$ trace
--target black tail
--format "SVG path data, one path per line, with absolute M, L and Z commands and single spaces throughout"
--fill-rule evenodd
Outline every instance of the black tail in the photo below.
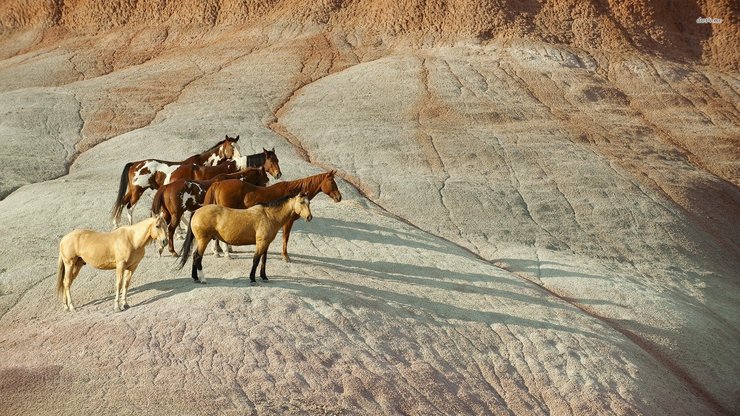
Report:
M 129 169 L 135 162 L 128 162 L 124 167 L 121 175 L 117 197 L 112 209 L 111 214 L 112 219 L 116 219 L 120 216 L 123 206 L 123 198 L 126 192 L 128 185 L 128 175 Z
M 159 188 L 155 194 L 153 198 L 151 210 L 152 217 L 153 216 L 160 213 L 162 209 L 162 204 L 164 197 L 164 192 L 168 185 L 164 185 Z
M 192 230 L 192 224 L 193 216 L 191 215 L 185 240 L 181 249 L 180 256 L 179 265 L 178 270 L 181 270 L 184 266 L 189 258 L 191 253 L 192 244 L 194 237 Z

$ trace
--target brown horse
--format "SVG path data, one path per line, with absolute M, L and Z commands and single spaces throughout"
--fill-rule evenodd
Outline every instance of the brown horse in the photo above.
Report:
M 223 160 L 241 157 L 237 143 L 239 136 L 232 138 L 227 135 L 226 138 L 204 152 L 192 156 L 181 162 L 174 162 L 152 159 L 130 162 L 125 165 L 121 175 L 117 197 L 112 209 L 112 217 L 114 228 L 118 227 L 123 207 L 127 206 L 129 223 L 132 224 L 132 214 L 134 207 L 145 190 L 150 189 L 156 189 L 160 186 L 169 182 L 171 174 L 182 165 L 190 165 L 194 164 L 203 165 L 216 165 Z
M 264 204 L 245 209 L 234 209 L 213 205 L 207 205 L 197 210 L 193 215 L 183 247 L 179 267 L 183 267 L 187 261 L 191 251 L 193 240 L 197 240 L 197 246 L 193 254 L 193 260 L 191 276 L 195 282 L 206 283 L 202 265 L 203 254 L 208 243 L 213 239 L 218 239 L 227 243 L 241 245 L 252 244 L 257 245 L 250 274 L 250 283 L 255 284 L 255 271 L 261 259 L 260 275 L 263 281 L 268 280 L 265 272 L 267 253 L 270 244 L 274 239 L 279 229 L 294 216 L 299 216 L 311 222 L 312 217 L 309 200 L 305 195 L 299 194 L 292 197 L 286 197 Z
M 174 256 L 178 255 L 174 247 L 174 233 L 180 224 L 181 219 L 185 211 L 193 212 L 202 206 L 208 188 L 214 183 L 221 180 L 234 180 L 259 186 L 265 186 L 269 181 L 263 166 L 259 168 L 249 168 L 245 171 L 232 174 L 222 174 L 208 180 L 203 181 L 179 179 L 159 188 L 154 196 L 151 210 L 153 215 L 160 214 L 168 224 L 169 250 Z
M 297 180 L 282 182 L 266 187 L 259 187 L 245 183 L 237 183 L 233 181 L 221 181 L 212 185 L 207 192 L 203 205 L 215 204 L 233 208 L 248 208 L 258 204 L 263 203 L 287 196 L 303 193 L 311 200 L 320 192 L 327 194 L 336 202 L 340 202 L 342 198 L 341 194 L 334 179 L 336 170 L 331 171 Z M 287 246 L 292 226 L 299 217 L 293 216 L 283 227 L 283 259 L 289 263 L 290 259 L 287 250 Z M 214 243 L 214 255 L 218 255 L 221 250 L 218 241 Z M 227 247 L 227 258 L 231 247 Z
M 181 165 L 170 174 L 168 181 L 162 185 L 168 184 L 180 179 L 201 181 L 208 180 L 219 175 L 230 174 L 236 173 L 248 168 L 244 162 L 244 156 L 235 160 L 226 160 L 219 164 L 214 166 L 206 166 L 194 164 L 185 164 Z

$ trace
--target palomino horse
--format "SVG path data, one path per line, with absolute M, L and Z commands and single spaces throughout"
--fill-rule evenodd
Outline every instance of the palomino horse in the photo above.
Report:
M 142 160 L 128 163 L 124 166 L 120 179 L 118 194 L 112 209 L 112 217 L 114 228 L 118 227 L 123 207 L 126 206 L 129 222 L 132 225 L 132 214 L 134 207 L 145 190 L 150 189 L 155 189 L 164 184 L 169 183 L 171 174 L 182 165 L 190 165 L 194 164 L 203 165 L 216 165 L 223 160 L 241 157 L 237 143 L 239 136 L 232 138 L 227 135 L 226 138 L 204 152 L 190 157 L 182 162 L 172 162 L 153 159 Z
M 152 241 L 157 240 L 161 242 L 160 253 L 167 244 L 166 223 L 161 217 L 152 217 L 130 226 L 124 226 L 110 232 L 100 232 L 78 229 L 69 233 L 62 238 L 59 245 L 59 251 L 57 285 L 57 293 L 63 296 L 65 309 L 71 311 L 75 309 L 72 302 L 70 291 L 70 287 L 83 265 L 88 264 L 99 269 L 116 269 L 116 276 L 114 310 L 122 310 L 129 307 L 126 298 L 127 290 L 131 283 L 132 275 L 145 254 L 145 246 Z M 119 304 L 119 292 L 121 301 Z
M 295 215 L 311 221 L 310 201 L 303 193 L 292 197 L 286 197 L 264 204 L 245 209 L 234 209 L 213 205 L 206 205 L 199 209 L 193 214 L 185 241 L 182 249 L 179 267 L 183 268 L 190 254 L 193 239 L 197 240 L 197 246 L 194 251 L 191 275 L 195 282 L 206 283 L 202 265 L 203 254 L 209 242 L 214 238 L 235 245 L 256 245 L 250 276 L 250 283 L 255 284 L 255 271 L 261 259 L 260 277 L 265 281 L 269 280 L 265 273 L 268 248 L 280 228 Z
M 175 256 L 178 255 L 174 248 L 174 233 L 180 224 L 181 219 L 185 211 L 193 212 L 202 206 L 207 190 L 213 183 L 221 180 L 230 179 L 259 186 L 265 186 L 269 181 L 264 168 L 249 168 L 245 171 L 232 174 L 219 175 L 209 180 L 202 181 L 179 179 L 159 188 L 154 196 L 151 210 L 153 215 L 160 214 L 168 224 L 169 252 Z
M 203 205 L 214 204 L 234 208 L 248 208 L 257 204 L 262 203 L 302 192 L 311 200 L 321 191 L 332 198 L 336 202 L 340 202 L 342 198 L 341 194 L 334 179 L 337 170 L 332 171 L 292 181 L 281 182 L 264 188 L 242 183 L 237 183 L 232 180 L 215 183 L 208 190 Z M 283 249 L 282 253 L 284 261 L 290 261 L 287 250 L 288 241 L 293 224 L 299 217 L 294 215 L 283 227 Z M 221 250 L 218 241 L 214 241 L 214 255 L 218 255 Z M 227 246 L 226 258 L 229 256 L 230 247 Z

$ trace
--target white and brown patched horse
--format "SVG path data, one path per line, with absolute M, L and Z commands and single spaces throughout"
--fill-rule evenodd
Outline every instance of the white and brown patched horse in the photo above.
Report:
M 127 163 L 124 167 L 121 175 L 117 197 L 112 209 L 112 218 L 115 229 L 119 226 L 122 209 L 126 206 L 130 226 L 132 223 L 132 212 L 141 195 L 148 189 L 157 189 L 161 186 L 170 182 L 171 176 L 177 169 L 184 165 L 203 165 L 214 166 L 228 159 L 236 159 L 241 157 L 238 145 L 239 136 L 232 138 L 226 135 L 225 139 L 204 152 L 192 156 L 181 162 L 175 162 L 152 159 L 143 160 Z
M 69 233 L 62 238 L 59 245 L 59 251 L 57 285 L 57 291 L 59 295 L 63 296 L 65 309 L 71 312 L 75 309 L 72 302 L 70 291 L 71 285 L 83 266 L 87 264 L 98 269 L 116 269 L 116 274 L 114 310 L 118 311 L 129 307 L 126 299 L 127 291 L 131 283 L 132 275 L 145 255 L 145 246 L 153 241 L 160 241 L 159 253 L 167 244 L 166 222 L 159 216 L 146 219 L 134 225 L 120 227 L 110 232 L 98 232 L 90 230 L 78 229 Z
M 246 209 L 235 209 L 214 205 L 206 205 L 196 211 L 192 216 L 185 241 L 182 248 L 179 268 L 183 267 L 188 259 L 194 238 L 198 243 L 193 251 L 193 260 L 191 276 L 195 282 L 206 283 L 202 265 L 203 254 L 209 242 L 214 239 L 233 245 L 255 245 L 256 247 L 250 274 L 250 283 L 255 284 L 255 271 L 261 260 L 260 276 L 264 282 L 268 280 L 265 272 L 268 248 L 280 228 L 296 214 L 307 221 L 311 221 L 312 217 L 309 198 L 303 193 L 283 198 Z

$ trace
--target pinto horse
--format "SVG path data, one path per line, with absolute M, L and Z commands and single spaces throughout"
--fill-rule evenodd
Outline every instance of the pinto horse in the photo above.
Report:
M 185 265 L 191 252 L 193 240 L 197 240 L 197 245 L 194 251 L 191 276 L 195 282 L 206 283 L 202 265 L 203 254 L 208 243 L 214 238 L 230 244 L 241 245 L 256 245 L 250 276 L 250 283 L 255 284 L 255 271 L 261 260 L 260 276 L 264 282 L 268 280 L 265 270 L 268 249 L 270 244 L 274 239 L 279 229 L 294 216 L 299 216 L 311 222 L 312 217 L 309 200 L 303 193 L 292 197 L 285 197 L 271 202 L 245 209 L 235 209 L 214 205 L 208 205 L 199 209 L 193 214 L 183 247 L 179 264 L 180 269 Z
M 168 224 L 168 232 L 169 250 L 174 256 L 178 255 L 174 247 L 174 234 L 179 225 L 185 211 L 193 212 L 202 206 L 207 190 L 213 183 L 223 180 L 234 180 L 259 186 L 265 186 L 269 181 L 263 166 L 259 168 L 249 168 L 245 171 L 232 174 L 223 174 L 204 181 L 180 179 L 172 182 L 159 188 L 154 196 L 151 210 L 153 215 L 160 214 Z
M 231 180 L 214 183 L 208 190 L 203 205 L 214 204 L 234 208 L 248 208 L 258 204 L 263 203 L 283 197 L 304 193 L 311 200 L 321 191 L 332 198 L 336 202 L 340 202 L 342 198 L 341 194 L 334 179 L 337 170 L 331 171 L 297 180 L 282 182 L 266 187 L 259 187 L 245 183 L 238 183 Z M 286 249 L 293 224 L 299 217 L 294 215 L 283 225 L 283 248 L 282 252 L 283 258 L 287 263 L 291 260 Z M 214 255 L 218 255 L 221 250 L 217 239 L 214 243 Z M 231 247 L 227 247 L 226 258 Z
M 162 185 L 170 182 L 172 173 L 183 165 L 209 165 L 213 166 L 225 160 L 241 157 L 237 143 L 240 137 L 231 138 L 226 134 L 226 138 L 204 152 L 190 157 L 180 162 L 173 162 L 154 159 L 150 159 L 127 163 L 124 167 L 121 175 L 117 197 L 112 209 L 111 217 L 115 228 L 119 225 L 122 210 L 126 205 L 129 223 L 132 224 L 132 214 L 134 207 L 145 190 L 150 189 L 156 189 Z
M 83 266 L 89 264 L 98 269 L 116 269 L 116 277 L 114 311 L 122 310 L 129 307 L 126 298 L 127 290 L 131 283 L 132 276 L 144 256 L 146 244 L 154 240 L 161 241 L 160 252 L 167 244 L 166 225 L 162 217 L 151 217 L 133 225 L 121 227 L 109 232 L 100 232 L 78 229 L 69 233 L 62 238 L 59 245 L 58 272 L 57 277 L 57 293 L 63 297 L 65 310 L 74 311 L 70 290 L 71 285 Z M 119 303 L 119 292 L 121 296 Z

